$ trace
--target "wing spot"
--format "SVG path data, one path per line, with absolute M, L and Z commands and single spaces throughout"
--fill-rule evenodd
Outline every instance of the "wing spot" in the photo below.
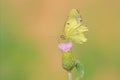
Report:
M 67 25 L 70 25 L 70 23 L 67 23 Z

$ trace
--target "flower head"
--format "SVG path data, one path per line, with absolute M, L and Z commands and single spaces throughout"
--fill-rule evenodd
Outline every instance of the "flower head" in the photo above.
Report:
M 72 47 L 72 42 L 68 42 L 66 43 L 62 43 L 58 44 L 58 47 L 61 51 L 66 52 L 70 51 L 70 50 Z

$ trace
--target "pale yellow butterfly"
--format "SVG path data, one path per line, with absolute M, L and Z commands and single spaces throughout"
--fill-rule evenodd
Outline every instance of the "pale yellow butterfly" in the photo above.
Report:
M 64 32 L 63 30 L 63 35 L 61 35 L 61 38 L 66 40 L 74 42 L 79 44 L 83 44 L 82 43 L 87 41 L 87 38 L 85 38 L 83 32 L 88 31 L 87 26 L 86 28 L 83 24 L 82 26 L 82 22 L 81 24 L 82 20 L 80 16 L 78 11 L 76 9 L 72 9 L 70 12 L 70 13 L 65 23 Z

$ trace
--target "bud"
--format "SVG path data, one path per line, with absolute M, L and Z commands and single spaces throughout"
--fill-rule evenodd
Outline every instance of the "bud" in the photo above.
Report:
M 65 70 L 70 71 L 75 67 L 75 62 L 70 52 L 63 52 L 62 57 L 62 66 Z

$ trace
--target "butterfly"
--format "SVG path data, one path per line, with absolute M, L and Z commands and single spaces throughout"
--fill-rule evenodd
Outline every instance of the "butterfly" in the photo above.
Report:
M 59 37 L 65 40 L 74 42 L 79 44 L 83 44 L 82 43 L 87 41 L 87 37 L 86 39 L 83 33 L 83 32 L 88 31 L 87 27 L 83 25 L 82 24 L 82 18 L 81 18 L 79 13 L 77 9 L 72 9 L 69 14 L 69 16 L 68 16 L 64 26 L 64 29 L 62 35 Z

